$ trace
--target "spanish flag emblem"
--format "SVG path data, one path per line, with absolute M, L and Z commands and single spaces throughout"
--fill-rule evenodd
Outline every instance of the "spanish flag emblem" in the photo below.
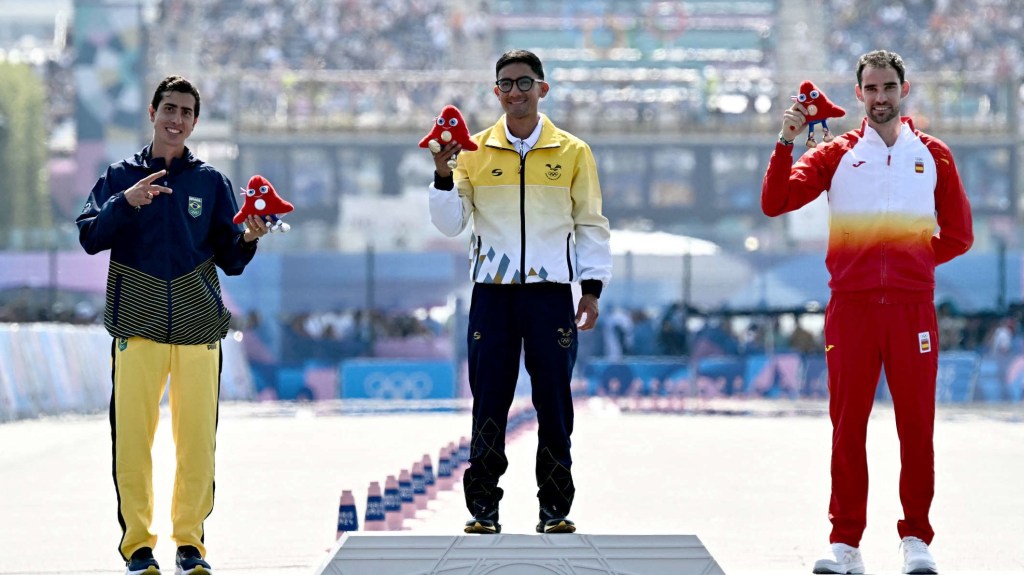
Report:
M 919 349 L 920 353 L 927 353 L 931 352 L 930 332 L 919 332 L 918 336 L 919 338 Z
M 919 173 L 924 173 L 924 163 L 922 159 L 920 158 L 915 158 L 915 172 L 921 174 Z

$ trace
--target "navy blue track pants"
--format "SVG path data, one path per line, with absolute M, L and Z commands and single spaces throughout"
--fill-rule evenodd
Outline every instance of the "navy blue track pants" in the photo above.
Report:
M 576 492 L 571 475 L 570 438 L 573 427 L 573 409 L 570 385 L 578 347 L 571 285 L 551 283 L 516 285 L 478 284 L 474 286 L 470 311 L 468 335 L 469 382 L 473 396 L 473 426 L 469 467 L 464 475 L 464 490 L 468 508 L 475 517 L 483 517 L 496 510 L 504 492 L 497 483 L 509 464 L 504 451 L 506 426 L 516 386 L 521 354 L 525 348 L 525 365 L 531 379 L 532 400 L 537 412 L 539 444 L 537 453 L 536 474 L 541 516 L 567 516 Z

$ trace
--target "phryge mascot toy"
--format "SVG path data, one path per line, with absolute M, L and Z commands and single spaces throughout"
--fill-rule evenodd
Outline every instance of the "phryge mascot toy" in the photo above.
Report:
M 814 129 L 816 124 L 821 124 L 823 131 L 823 142 L 832 142 L 833 137 L 825 121 L 830 118 L 844 117 L 846 110 L 831 102 L 824 93 L 820 90 L 810 81 L 802 81 L 798 95 L 790 96 L 792 100 L 804 105 L 807 109 L 808 135 L 806 146 L 810 148 L 816 147 L 817 143 L 814 137 Z M 795 126 L 789 129 L 796 130 Z
M 244 203 L 233 219 L 234 224 L 240 224 L 249 216 L 260 216 L 270 220 L 270 232 L 279 231 L 283 233 L 290 230 L 290 225 L 282 221 L 279 216 L 293 211 L 294 206 L 280 197 L 267 179 L 260 175 L 254 175 L 249 179 L 247 188 L 243 188 L 241 194 L 244 198 Z
M 477 145 L 472 139 L 467 125 L 459 109 L 452 105 L 447 105 L 442 110 L 440 115 L 435 118 L 433 129 L 419 142 L 419 147 L 430 149 L 432 153 L 437 154 L 443 146 L 454 140 L 460 144 L 464 150 L 474 151 L 478 149 Z M 454 170 L 458 162 L 454 156 L 447 161 L 448 167 Z

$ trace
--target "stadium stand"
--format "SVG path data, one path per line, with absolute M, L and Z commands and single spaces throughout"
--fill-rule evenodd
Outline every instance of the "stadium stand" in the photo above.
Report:
M 459 104 L 473 128 L 489 124 L 497 110 L 490 89 L 494 56 L 509 47 L 527 47 L 541 54 L 555 89 L 541 107 L 567 128 L 587 136 L 600 154 L 606 206 L 618 224 L 632 218 L 743 239 L 764 224 L 756 207 L 756 192 L 763 169 L 762 137 L 777 130 L 778 109 L 797 77 L 811 73 L 857 117 L 850 88 L 855 57 L 871 48 L 890 47 L 905 55 L 915 87 L 907 112 L 953 144 L 983 234 L 1005 233 L 1012 249 L 1019 249 L 1016 211 L 1020 166 L 1021 108 L 1024 104 L 1024 19 L 1019 0 L 581 0 L 566 2 L 535 0 L 158 0 L 146 3 L 145 32 L 150 76 L 176 70 L 197 77 L 204 94 L 202 138 L 219 124 L 229 127 L 221 137 L 234 147 L 235 171 L 268 170 L 292 189 L 305 214 L 324 215 L 331 230 L 340 230 L 339 198 L 396 196 L 430 176 L 416 148 L 401 156 L 384 146 L 400 146 L 446 103 Z M 6 11 L 0 30 L 0 61 L 28 61 L 47 83 L 52 150 L 73 148 L 74 90 L 72 20 L 37 17 L 21 28 Z M 679 341 L 697 344 L 699 327 L 673 324 L 664 305 L 646 309 L 622 300 L 622 335 L 593 342 L 599 357 L 616 345 L 624 356 L 679 352 Z M 991 297 L 974 309 L 951 314 L 949 348 L 989 354 L 1009 338 L 1014 354 L 1024 348 L 1024 315 L 1005 309 L 1006 298 Z M 58 319 L 67 322 L 94 323 L 98 305 L 93 301 L 62 300 L 60 310 L 40 291 L 19 290 L 0 302 L 0 320 L 15 321 Z M 296 340 L 324 350 L 336 344 L 352 351 L 365 345 L 350 329 L 310 330 L 329 319 L 357 314 L 358 309 L 336 302 L 337 309 L 321 309 L 266 319 L 305 330 Z M 396 326 L 423 337 L 408 310 L 395 310 L 397 319 L 381 316 L 374 326 L 383 338 Z M 738 346 L 754 345 L 775 327 L 732 331 Z M 304 249 L 301 225 L 289 240 L 294 250 Z M 789 336 L 787 327 L 772 337 L 779 343 Z M 53 1 L 41 1 L 40 14 L 50 11 Z M 364 139 L 370 144 L 350 149 L 349 142 Z

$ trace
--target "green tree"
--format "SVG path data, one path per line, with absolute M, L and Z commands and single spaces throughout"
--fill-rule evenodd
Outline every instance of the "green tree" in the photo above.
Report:
M 46 247 L 46 239 L 52 231 L 52 208 L 47 188 L 47 156 L 46 97 L 43 81 L 28 65 L 0 63 L 0 207 L 0 248 L 13 249 Z

